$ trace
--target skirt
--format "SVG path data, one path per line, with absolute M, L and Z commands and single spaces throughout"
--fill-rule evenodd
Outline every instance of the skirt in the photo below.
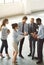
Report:
M 14 52 L 15 50 L 18 54 L 18 46 L 16 42 L 14 40 L 13 45 Z

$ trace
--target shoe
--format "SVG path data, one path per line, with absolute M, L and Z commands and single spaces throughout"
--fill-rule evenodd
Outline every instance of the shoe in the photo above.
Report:
M 8 58 L 7 56 L 7 59 L 11 59 L 10 55 Z
M 34 57 L 34 59 L 38 60 L 38 57 Z
M 2 56 L 0 58 L 1 60 L 6 57 Z
M 30 54 L 27 56 L 31 56 L 31 52 Z
M 24 59 L 25 58 L 21 55 L 18 56 Z
M 2 58 L 5 58 L 3 55 Z
M 35 63 L 38 64 L 42 63 L 42 61 L 38 61 L 38 62 Z
M 34 57 L 32 57 L 32 60 L 34 60 Z

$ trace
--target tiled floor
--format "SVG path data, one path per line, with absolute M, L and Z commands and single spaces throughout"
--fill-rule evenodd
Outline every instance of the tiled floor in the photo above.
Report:
M 25 38 L 24 45 L 23 45 L 23 50 L 22 53 L 24 57 L 24 59 L 22 59 L 19 56 L 17 57 L 17 61 L 18 63 L 17 64 L 12 64 L 12 52 L 13 52 L 13 48 L 12 48 L 12 28 L 11 28 L 11 25 L 12 23 L 17 22 L 18 23 L 18 22 L 21 22 L 23 16 L 12 17 L 12 18 L 9 18 L 9 24 L 8 27 L 11 31 L 10 35 L 8 37 L 9 54 L 11 56 L 11 59 L 10 60 L 7 60 L 7 58 L 2 59 L 2 60 L 0 59 L 0 65 L 36 65 L 36 62 L 37 60 L 33 60 L 31 59 L 32 58 L 27 56 L 29 54 L 30 51 L 29 51 L 29 39 L 28 39 L 28 36 Z M 44 12 L 35 13 L 31 15 L 27 15 L 28 18 L 27 23 L 29 23 L 30 22 L 30 17 L 34 17 L 36 19 L 38 17 L 42 18 L 43 21 L 42 21 L 44 25 Z M 36 48 L 36 51 L 35 51 L 35 56 L 37 56 L 37 43 L 36 43 L 36 47 L 35 47 Z M 43 48 L 43 61 L 44 61 L 44 48 Z M 1 40 L 0 40 L 0 47 L 1 47 Z M 3 54 L 5 55 L 5 52 L 3 51 Z M 0 32 L 0 37 L 1 37 L 1 32 Z M 39 65 L 44 65 L 44 63 Z M 43 46 L 44 47 L 44 46 Z

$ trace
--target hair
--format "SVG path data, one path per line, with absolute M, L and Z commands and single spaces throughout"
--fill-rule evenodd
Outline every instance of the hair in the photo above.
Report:
M 34 20 L 34 18 L 30 18 L 33 20 Z
M 28 20 L 26 19 L 28 19 L 27 16 L 25 16 L 21 19 L 25 20 L 24 19 Z
M 36 20 L 38 23 L 38 20 L 41 24 L 41 18 L 37 18 Z
M 15 27 L 18 27 L 18 25 L 19 24 L 16 23 L 12 24 L 12 28 L 15 29 Z
M 4 26 L 5 26 L 5 24 L 8 20 L 9 19 L 4 19 L 2 23 L 1 27 Z

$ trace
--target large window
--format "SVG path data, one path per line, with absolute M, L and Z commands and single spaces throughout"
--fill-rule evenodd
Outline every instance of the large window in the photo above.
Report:
M 5 0 L 5 3 L 12 3 L 14 1 L 12 0 Z
M 17 1 L 23 1 L 21 0 L 14 0 L 14 2 Z
M 4 0 L 0 0 L 0 3 L 4 3 Z
M 23 1 L 21 0 L 0 0 L 0 3 L 15 3 L 13 2 Z

